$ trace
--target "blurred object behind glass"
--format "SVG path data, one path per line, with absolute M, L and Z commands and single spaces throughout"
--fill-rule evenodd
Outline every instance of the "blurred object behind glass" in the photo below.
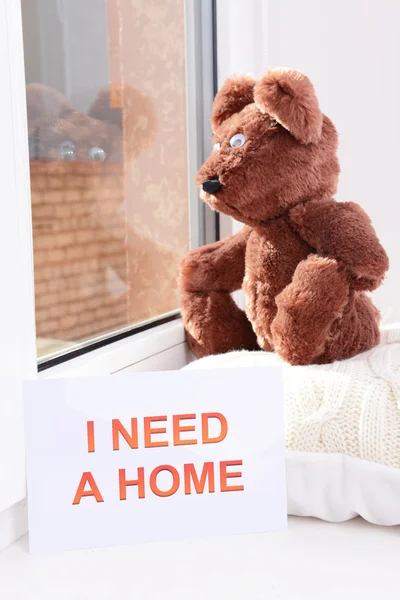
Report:
M 170 313 L 179 307 L 176 281 L 179 260 L 189 247 L 187 176 L 184 11 L 184 0 L 22 0 L 23 13 L 35 274 L 37 343 L 39 356 L 62 352 L 93 338 Z

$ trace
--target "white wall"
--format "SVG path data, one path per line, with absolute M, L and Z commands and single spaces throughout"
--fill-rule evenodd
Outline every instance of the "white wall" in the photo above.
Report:
M 337 199 L 357 201 L 369 214 L 391 260 L 390 273 L 384 286 L 374 293 L 374 298 L 383 308 L 392 307 L 397 311 L 400 304 L 400 106 L 400 0 L 269 0 L 267 33 L 268 47 L 268 64 L 276 66 L 290 66 L 306 72 L 315 85 L 322 109 L 334 122 L 339 132 L 339 155 L 342 171 Z

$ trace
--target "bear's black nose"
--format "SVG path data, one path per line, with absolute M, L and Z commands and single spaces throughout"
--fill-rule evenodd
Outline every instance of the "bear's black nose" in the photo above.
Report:
M 203 182 L 202 185 L 202 189 L 206 192 L 212 194 L 213 194 L 219 191 L 222 186 L 218 178 L 213 178 L 215 179 L 210 179 Z

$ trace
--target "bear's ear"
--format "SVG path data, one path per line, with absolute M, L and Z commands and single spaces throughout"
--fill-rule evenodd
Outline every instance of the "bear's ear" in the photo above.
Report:
M 249 75 L 243 75 L 239 76 L 234 76 L 227 79 L 217 94 L 214 101 L 211 117 L 211 121 L 213 132 L 228 118 L 234 114 L 240 112 L 245 106 L 254 102 L 254 95 L 255 79 Z
M 69 102 L 66 97 L 56 90 L 37 83 L 33 83 L 26 86 L 26 95 L 28 122 L 31 124 L 35 121 L 42 119 L 45 117 L 50 117 L 56 120 L 73 111 L 73 107 Z
M 321 135 L 323 118 L 313 86 L 308 78 L 301 73 L 290 69 L 270 69 L 256 85 L 254 95 L 256 104 L 261 111 L 270 115 L 286 129 L 302 144 L 316 143 Z
M 100 90 L 89 108 L 87 113 L 89 117 L 111 124 L 115 125 L 121 129 L 123 128 L 123 88 L 116 85 L 111 85 Z
M 156 116 L 153 104 L 150 98 L 141 91 L 127 84 L 120 86 L 113 84 L 101 90 L 88 110 L 88 116 L 116 126 L 123 132 L 125 150 L 129 159 L 135 159 L 153 143 L 156 131 Z

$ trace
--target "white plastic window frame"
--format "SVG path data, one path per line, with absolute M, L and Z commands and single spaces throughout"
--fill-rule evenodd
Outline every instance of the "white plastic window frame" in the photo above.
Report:
M 0 146 L 1 184 L 0 257 L 0 269 L 2 280 L 2 289 L 0 298 L 0 512 L 22 499 L 25 494 L 23 415 L 21 379 L 34 377 L 37 370 L 36 359 L 33 273 L 29 169 L 21 15 L 19 2 L 12 0 L 0 0 L 0 79 L 2 83 L 2 92 L 0 96 L 0 127 L 2 142 Z
M 22 380 L 35 378 L 38 372 L 36 351 L 31 206 L 21 7 L 17 0 L 0 0 L 0 80 L 3 84 L 0 99 L 0 127 L 3 142 L 0 146 L 1 184 L 0 265 L 3 285 L 0 299 L 0 550 L 25 530 L 25 468 L 23 425 Z M 213 240 L 215 233 L 214 221 L 205 210 L 192 183 L 195 172 L 210 150 L 211 140 L 210 132 L 206 125 L 214 93 L 213 70 L 213 0 L 185 0 L 187 69 L 188 164 L 190 215 L 190 240 L 192 248 Z M 186 345 L 182 323 L 179 319 L 130 336 L 41 372 L 39 377 L 51 377 L 117 373 L 123 371 L 175 369 L 187 363 L 191 358 Z

